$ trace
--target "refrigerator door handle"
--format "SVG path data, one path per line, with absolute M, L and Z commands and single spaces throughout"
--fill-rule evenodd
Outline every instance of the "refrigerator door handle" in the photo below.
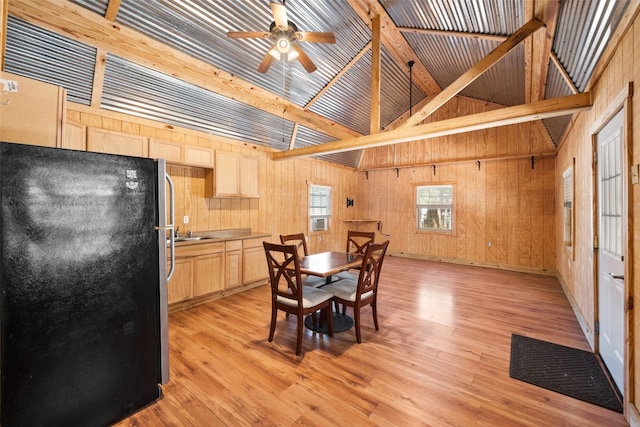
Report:
M 167 282 L 171 279 L 174 273 L 175 267 L 175 241 L 174 226 L 175 218 L 174 189 L 174 185 L 172 180 L 169 174 L 165 173 L 165 178 L 169 185 L 169 224 L 167 224 L 166 229 L 170 230 L 170 267 L 169 271 L 167 275 Z

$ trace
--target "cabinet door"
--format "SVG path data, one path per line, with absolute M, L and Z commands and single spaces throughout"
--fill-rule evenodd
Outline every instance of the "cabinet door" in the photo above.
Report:
M 195 257 L 195 271 L 193 289 L 193 296 L 195 297 L 208 294 L 214 292 L 219 291 L 224 289 L 224 263 L 223 252 L 202 256 Z
M 105 153 L 141 157 L 148 157 L 148 141 L 147 137 L 117 132 L 93 128 L 89 128 L 87 136 L 87 151 L 91 151 Z
M 193 262 L 193 258 L 177 258 L 175 261 L 175 268 L 174 273 L 171 279 L 168 283 L 168 304 L 186 300 L 191 298 Z
M 214 168 L 214 150 L 210 148 L 189 146 L 184 146 L 184 163 L 188 165 L 206 168 Z
M 252 283 L 267 279 L 268 275 L 268 268 L 263 247 L 252 248 L 244 249 L 243 254 L 243 283 L 246 284 Z
M 5 72 L 0 72 L 0 78 L 17 83 L 17 92 L 8 92 L 2 94 L 2 102 L 9 101 L 9 104 L 0 106 L 1 123 L 0 128 L 0 141 L 52 147 L 60 147 L 62 140 L 62 130 L 65 112 L 65 104 L 66 94 L 63 88 L 33 79 Z
M 258 166 L 259 162 L 257 158 L 240 157 L 240 194 L 242 197 L 253 198 L 259 197 L 259 170 Z
M 215 155 L 215 167 L 214 171 L 215 179 L 214 185 L 215 197 L 239 197 L 239 192 L 240 156 L 235 153 L 230 153 L 219 151 L 217 151 Z
M 181 163 L 183 160 L 183 154 L 184 148 L 183 144 L 175 142 L 156 139 L 149 139 L 149 157 L 155 159 L 161 158 L 166 160 L 167 162 L 176 163 Z
M 229 288 L 237 287 L 242 285 L 242 252 L 243 251 L 239 250 L 234 251 L 226 252 L 225 256 L 226 278 L 226 287 Z
M 86 150 L 86 126 L 79 124 L 71 122 L 66 122 L 63 129 L 63 135 L 61 148 L 77 150 L 84 151 Z

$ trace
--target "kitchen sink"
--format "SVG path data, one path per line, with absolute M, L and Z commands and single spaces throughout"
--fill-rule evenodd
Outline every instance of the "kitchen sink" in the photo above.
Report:
M 174 242 L 191 241 L 195 241 L 203 239 L 203 237 L 176 237 L 174 240 L 176 241 Z M 167 238 L 167 243 L 171 242 L 168 239 Z

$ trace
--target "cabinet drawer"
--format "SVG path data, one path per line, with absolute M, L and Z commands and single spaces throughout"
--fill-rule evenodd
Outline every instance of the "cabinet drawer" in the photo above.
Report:
M 243 244 L 242 240 L 235 240 L 233 241 L 226 241 L 225 244 L 226 251 L 242 250 Z
M 248 248 L 264 247 L 263 246 L 263 241 L 269 240 L 268 239 L 268 237 L 263 237 L 259 238 L 247 239 L 243 241 L 243 248 L 247 249 Z
M 182 246 L 176 246 L 175 256 L 178 258 L 183 257 L 190 257 L 210 254 L 215 253 L 224 252 L 225 248 L 225 244 L 222 242 L 217 242 L 215 243 L 193 244 Z

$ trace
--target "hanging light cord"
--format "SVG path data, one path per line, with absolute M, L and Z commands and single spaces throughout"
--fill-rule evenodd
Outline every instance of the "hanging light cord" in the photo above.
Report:
M 415 63 L 414 61 L 410 61 L 408 62 L 409 70 L 409 78 L 410 76 L 409 83 L 409 107 L 410 117 L 412 114 L 412 106 L 413 102 L 412 101 L 412 89 L 413 85 L 412 80 L 412 68 Z
M 285 143 L 285 111 L 286 107 L 285 102 L 285 87 L 286 83 L 285 78 L 285 62 L 283 59 L 282 64 L 282 79 L 283 83 L 282 100 L 283 107 L 282 114 L 282 140 L 283 146 Z

